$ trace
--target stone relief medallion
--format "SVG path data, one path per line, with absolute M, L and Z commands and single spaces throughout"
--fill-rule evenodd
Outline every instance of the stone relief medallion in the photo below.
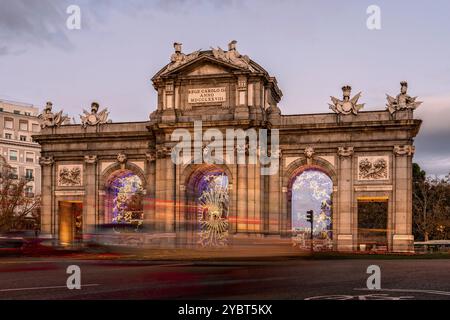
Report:
M 389 180 L 389 156 L 362 156 L 358 158 L 358 180 Z
M 67 187 L 71 187 L 82 186 L 82 170 L 83 166 L 81 165 L 59 165 L 58 168 L 58 172 L 57 176 L 58 180 L 58 186 Z

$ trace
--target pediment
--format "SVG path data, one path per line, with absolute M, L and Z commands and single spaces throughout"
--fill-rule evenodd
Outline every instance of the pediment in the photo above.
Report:
M 190 76 L 214 75 L 222 74 L 226 74 L 230 73 L 230 70 L 228 70 L 220 65 L 206 62 L 204 63 L 198 64 L 188 69 L 190 70 L 184 70 L 184 72 L 179 72 L 181 73 Z
M 244 69 L 229 63 L 224 62 L 206 54 L 199 55 L 199 57 L 172 69 L 168 69 L 170 64 L 166 66 L 152 78 L 154 80 L 160 77 L 172 77 L 176 75 L 192 76 L 213 75 L 220 75 L 227 74 L 231 73 L 235 71 L 248 71 Z

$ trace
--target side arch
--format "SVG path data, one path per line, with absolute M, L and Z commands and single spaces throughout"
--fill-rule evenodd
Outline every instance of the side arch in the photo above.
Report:
M 140 181 L 143 190 L 142 194 L 145 200 L 146 195 L 147 183 L 145 175 L 142 169 L 133 163 L 127 162 L 124 166 L 117 162 L 110 165 L 104 170 L 100 173 L 99 178 L 100 204 L 99 204 L 101 212 L 101 219 L 102 223 L 107 224 L 111 223 L 114 216 L 113 212 L 114 202 L 114 190 L 113 183 L 120 177 L 125 174 L 132 174 L 138 177 Z
M 110 179 L 112 175 L 116 172 L 123 170 L 127 170 L 132 172 L 138 176 L 141 180 L 142 184 L 144 188 L 145 189 L 147 185 L 147 181 L 144 173 L 142 169 L 133 163 L 127 162 L 123 168 L 121 164 L 119 163 L 115 163 L 110 165 L 101 173 L 100 177 L 100 187 L 102 187 L 105 189 L 109 188 L 110 183 Z
M 315 169 L 321 171 L 326 174 L 330 177 L 335 187 L 338 183 L 337 178 L 337 174 L 334 166 L 333 166 L 327 161 L 320 158 L 313 158 L 309 165 L 306 158 L 301 158 L 296 160 L 289 164 L 289 165 L 284 172 L 283 179 L 283 187 L 288 188 L 292 186 L 292 180 L 304 171 L 310 169 Z
M 333 234 L 336 234 L 337 219 L 338 219 L 334 209 L 335 204 L 336 192 L 338 182 L 336 170 L 332 164 L 325 160 L 317 157 L 312 159 L 309 164 L 305 156 L 292 162 L 284 171 L 282 178 L 282 184 L 284 196 L 283 197 L 283 225 L 286 231 L 284 235 L 290 236 L 292 228 L 292 187 L 297 177 L 307 170 L 317 170 L 327 175 L 331 179 L 333 186 L 332 199 L 333 205 L 332 209 L 333 229 Z

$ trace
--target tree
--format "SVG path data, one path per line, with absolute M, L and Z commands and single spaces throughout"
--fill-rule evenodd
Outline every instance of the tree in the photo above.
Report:
M 418 164 L 413 164 L 413 209 L 414 231 L 416 237 L 425 241 L 432 239 L 446 239 L 450 231 L 450 183 L 449 178 L 427 177 L 425 173 Z
M 0 232 L 10 231 L 14 229 L 19 229 L 24 223 L 26 218 L 31 216 L 36 219 L 36 215 L 40 204 L 40 198 L 27 192 L 27 187 L 30 181 L 25 177 L 19 177 L 11 166 L 7 164 L 4 158 L 0 156 Z

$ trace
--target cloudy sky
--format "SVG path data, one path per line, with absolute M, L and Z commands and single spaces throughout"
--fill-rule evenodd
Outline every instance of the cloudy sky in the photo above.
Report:
M 280 107 L 285 114 L 323 112 L 329 112 L 327 104 L 330 95 L 341 96 L 341 85 L 351 84 L 355 92 L 362 91 L 367 110 L 384 109 L 385 93 L 398 94 L 400 80 L 409 80 L 409 94 L 419 97 L 424 103 L 415 115 L 425 121 L 416 142 L 417 150 L 415 158 L 430 174 L 447 174 L 450 170 L 450 40 L 450 0 L 419 1 L 343 0 L 339 1 L 319 0 L 304 1 L 224 0 L 201 1 L 101 0 L 0 0 L 0 98 L 32 103 L 41 107 L 48 100 L 53 101 L 56 109 L 62 108 L 75 118 L 94 100 L 109 108 L 114 121 L 145 121 L 156 106 L 156 96 L 149 79 L 169 60 L 174 40 L 182 42 L 185 53 L 218 45 L 225 49 L 229 40 L 238 39 L 238 50 L 263 66 L 277 78 L 284 95 Z M 367 7 L 373 3 L 381 8 L 381 30 L 370 30 L 366 27 Z M 66 29 L 67 7 L 74 4 L 81 8 L 81 30 Z

